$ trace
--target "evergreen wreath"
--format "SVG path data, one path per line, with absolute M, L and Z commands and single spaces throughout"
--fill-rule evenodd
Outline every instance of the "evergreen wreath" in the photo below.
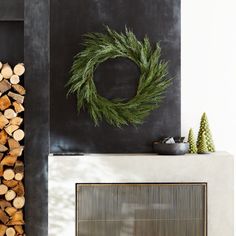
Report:
M 146 36 L 142 42 L 138 40 L 132 31 L 125 29 L 125 33 L 119 33 L 106 26 L 106 33 L 89 33 L 85 35 L 84 45 L 85 49 L 76 55 L 71 70 L 71 77 L 66 85 L 69 87 L 68 94 L 77 94 L 77 107 L 78 113 L 82 108 L 86 107 L 96 126 L 103 119 L 113 126 L 120 127 L 123 125 L 134 124 L 134 125 L 141 124 L 151 111 L 158 108 L 164 97 L 164 93 L 172 81 L 166 78 L 168 71 L 168 63 L 160 59 L 161 53 L 161 49 L 158 42 L 153 50 L 148 38 Z M 93 74 L 99 64 L 109 59 L 113 59 L 118 57 L 127 58 L 134 62 L 140 68 L 140 77 L 136 95 L 131 100 L 127 101 L 123 99 L 117 99 L 109 100 L 99 95 L 93 80 Z

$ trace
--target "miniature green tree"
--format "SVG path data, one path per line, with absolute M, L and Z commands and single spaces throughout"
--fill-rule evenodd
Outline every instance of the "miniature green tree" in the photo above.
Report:
M 208 150 L 206 136 L 204 132 L 203 132 L 201 136 L 201 139 L 199 140 L 198 153 L 201 154 L 205 154 L 209 152 Z
M 207 147 L 209 152 L 215 152 L 215 148 L 211 133 L 209 126 L 208 119 L 206 113 L 203 113 L 201 120 L 200 127 L 198 135 L 197 144 L 197 148 L 199 148 L 200 144 L 201 140 L 202 142 L 202 137 L 203 133 L 205 134 L 206 142 Z
M 193 154 L 197 153 L 197 146 L 195 141 L 193 129 L 191 128 L 189 131 L 188 137 L 189 149 L 189 153 Z

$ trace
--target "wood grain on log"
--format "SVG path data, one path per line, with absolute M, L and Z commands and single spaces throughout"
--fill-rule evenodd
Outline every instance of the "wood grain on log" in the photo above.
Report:
M 22 124 L 23 120 L 24 119 L 20 117 L 16 117 L 10 120 L 10 124 L 20 126 Z
M 7 63 L 3 64 L 3 65 L 1 69 L 1 73 L 4 78 L 8 79 L 13 75 L 13 71 L 9 64 Z
M 3 111 L 10 107 L 11 106 L 11 102 L 8 96 L 6 95 L 5 95 L 1 97 L 0 100 L 0 110 Z
M 6 236 L 15 236 L 16 234 L 16 232 L 14 228 L 12 227 L 10 227 L 6 229 Z
M 9 93 L 8 91 L 8 96 L 12 98 L 17 101 L 17 102 L 22 104 L 24 101 L 24 96 L 20 95 L 21 94 L 14 93 L 10 91 Z
M 15 131 L 20 128 L 18 127 L 20 126 L 15 125 L 11 125 L 11 124 L 5 127 L 5 129 L 6 133 L 10 136 L 12 136 L 14 131 Z
M 3 172 L 3 176 L 5 180 L 10 180 L 14 179 L 15 174 L 13 170 L 11 169 L 7 169 Z
M 17 209 L 22 209 L 24 207 L 25 203 L 25 199 L 22 195 L 22 197 L 16 197 L 13 201 L 13 206 Z
M 12 138 L 11 138 L 9 139 L 8 140 L 8 145 L 10 150 L 12 150 L 20 147 L 20 146 L 19 142 Z
M 20 113 L 24 111 L 24 109 L 23 105 L 17 102 L 13 102 L 14 110 L 15 108 L 16 113 Z
M 10 83 L 14 85 L 14 84 L 18 84 L 20 81 L 20 80 L 19 76 L 14 74 L 15 75 L 12 75 L 10 79 Z
M 4 166 L 14 166 L 14 164 L 15 164 L 17 160 L 17 156 L 14 156 L 8 155 L 4 157 L 1 161 L 1 165 Z
M 24 87 L 19 84 L 14 84 L 16 85 L 12 85 L 13 89 L 21 95 L 25 95 L 26 91 Z
M 8 119 L 11 119 L 15 117 L 16 117 L 17 114 L 16 113 L 14 110 L 9 108 L 10 109 L 6 109 L 4 112 L 4 116 Z
M 13 70 L 15 72 L 13 73 L 19 76 L 23 75 L 25 71 L 25 68 L 23 63 L 20 63 L 16 65 Z
M 3 129 L 9 122 L 9 121 L 4 115 L 0 115 L 0 129 Z
M 2 224 L 0 224 L 0 236 L 4 236 L 7 228 L 8 227 Z
M 5 211 L 10 217 L 14 215 L 17 211 L 17 209 L 13 207 L 7 207 L 5 210 Z
M 13 201 L 11 200 L 15 199 L 16 195 L 16 192 L 12 190 L 8 190 L 5 195 L 5 199 L 8 201 Z
M 1 130 L 0 133 L 0 144 L 5 145 L 7 143 L 8 137 L 6 132 L 4 131 L 6 130 Z
M 13 134 L 13 138 L 17 141 L 21 141 L 24 137 L 24 131 L 20 129 L 16 130 Z
M 8 191 L 8 187 L 6 185 L 2 184 L 0 186 L 0 195 L 5 195 L 7 192 Z

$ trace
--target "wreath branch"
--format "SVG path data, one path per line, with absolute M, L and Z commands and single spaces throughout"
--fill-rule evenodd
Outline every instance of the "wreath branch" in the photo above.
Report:
M 95 124 L 98 125 L 103 119 L 113 126 L 120 127 L 124 125 L 133 124 L 135 125 L 143 123 L 144 119 L 149 115 L 151 111 L 158 108 L 164 98 L 165 92 L 171 83 L 171 79 L 167 79 L 168 71 L 168 63 L 160 59 L 161 55 L 161 49 L 158 42 L 153 49 L 149 40 L 146 36 L 143 41 L 139 41 L 136 37 L 133 32 L 126 28 L 124 33 L 119 33 L 106 26 L 106 33 L 89 33 L 85 35 L 84 45 L 85 49 L 76 55 L 71 70 L 71 76 L 66 86 L 68 86 L 68 94 L 77 94 L 77 109 L 79 113 L 82 108 L 87 108 L 88 111 Z M 99 95 L 93 80 L 93 75 L 98 65 L 107 60 L 116 58 L 119 57 L 127 58 L 134 62 L 140 69 L 140 77 L 136 95 L 130 101 L 125 101 L 121 99 L 117 99 L 109 100 Z

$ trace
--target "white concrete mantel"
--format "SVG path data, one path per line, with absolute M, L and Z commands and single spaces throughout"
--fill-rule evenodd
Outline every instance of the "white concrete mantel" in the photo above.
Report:
M 211 154 L 200 155 L 170 156 L 162 156 L 147 154 L 134 154 L 130 155 L 122 154 L 88 154 L 81 156 L 57 156 L 49 155 L 49 236 L 68 235 L 75 236 L 75 183 L 123 183 L 147 182 L 168 183 L 201 182 L 207 183 L 208 199 L 208 236 L 233 236 L 233 226 L 234 222 L 233 205 L 233 180 L 234 176 L 233 169 L 233 157 L 224 151 Z

